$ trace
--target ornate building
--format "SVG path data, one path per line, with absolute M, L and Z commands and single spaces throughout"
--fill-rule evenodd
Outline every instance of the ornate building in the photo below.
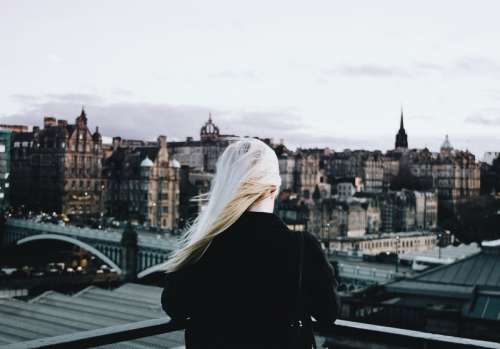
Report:
M 108 183 L 108 188 L 106 200 L 106 206 L 109 214 L 119 219 L 136 219 L 142 224 L 152 227 L 167 229 L 177 228 L 179 224 L 179 205 L 180 193 L 179 189 L 180 177 L 180 165 L 178 161 L 169 157 L 166 136 L 159 136 L 157 142 L 153 143 L 126 141 L 116 136 L 113 140 L 113 150 L 110 156 L 105 160 L 104 175 Z
M 337 181 L 347 178 L 354 178 L 358 177 L 362 179 L 363 185 L 363 191 L 373 193 L 378 193 L 382 192 L 384 188 L 385 172 L 385 158 L 380 151 L 375 151 L 357 150 L 353 151 L 349 150 L 345 150 L 342 152 L 335 153 L 325 158 L 324 163 L 325 170 L 328 175 L 330 183 L 336 185 Z
M 202 127 L 200 131 L 200 137 L 201 141 L 217 141 L 220 135 L 220 132 L 218 127 L 213 123 L 211 113 L 209 113 L 209 118 L 207 122 Z
M 103 213 L 103 192 L 105 188 L 105 184 L 101 177 L 102 173 L 102 138 L 97 128 L 93 133 L 88 129 L 86 111 L 82 108 L 81 114 L 77 117 L 74 124 L 70 124 L 65 120 L 57 120 L 52 117 L 44 117 L 44 129 L 34 126 L 32 132 L 24 132 L 16 133 L 13 139 L 13 175 L 15 179 L 12 186 L 13 203 L 17 205 L 24 205 L 28 208 L 37 211 L 63 213 L 67 215 L 97 215 Z
M 401 109 L 400 129 L 399 130 L 396 136 L 395 147 L 396 150 L 398 150 L 402 151 L 406 149 L 408 149 L 408 143 L 407 136 L 406 132 L 404 128 L 403 114 L 403 110 Z
M 294 172 L 295 176 L 294 181 L 294 191 L 300 195 L 305 199 L 311 199 L 316 187 L 322 186 L 327 183 L 327 179 L 323 167 L 322 158 L 328 151 L 328 149 L 298 149 L 295 158 L 295 164 Z
M 316 202 L 310 205 L 309 209 L 308 226 L 311 232 L 317 235 L 321 240 L 326 241 L 339 237 L 359 237 L 368 234 L 374 234 L 379 232 L 380 222 L 380 209 L 376 200 L 371 200 L 367 198 L 352 198 L 345 200 L 341 200 L 334 198 Z
M 440 204 L 455 206 L 459 202 L 476 197 L 480 194 L 481 184 L 481 174 L 480 165 L 476 160 L 474 155 L 468 151 L 454 150 L 447 135 L 439 153 L 432 153 L 426 148 L 419 150 L 413 150 L 405 154 L 402 160 L 401 165 L 404 173 L 409 175 L 407 179 L 411 182 L 410 184 L 424 190 L 436 189 L 437 191 Z
M 209 114 L 209 120 L 200 128 L 200 140 L 195 140 L 191 137 L 187 137 L 186 141 L 176 142 L 169 142 L 168 147 L 170 156 L 174 157 L 179 161 L 181 165 L 189 166 L 193 171 L 210 172 L 215 172 L 216 162 L 219 157 L 235 136 L 231 135 L 226 135 L 220 134 L 219 127 L 214 124 L 211 114 Z

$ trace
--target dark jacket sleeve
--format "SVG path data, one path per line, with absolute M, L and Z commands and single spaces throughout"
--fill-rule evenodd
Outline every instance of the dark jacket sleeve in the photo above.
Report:
M 327 328 L 335 323 L 340 307 L 340 301 L 337 292 L 337 288 L 338 284 L 335 277 L 335 272 L 322 249 L 319 241 L 311 233 L 304 233 L 304 267 L 303 276 L 305 285 L 304 287 L 308 294 L 309 301 L 308 303 L 311 314 L 317 322 L 319 328 Z
M 182 321 L 189 317 L 189 307 L 191 299 L 189 297 L 188 277 L 184 271 L 174 272 L 165 274 L 164 287 L 161 296 L 161 302 L 163 310 L 174 320 Z

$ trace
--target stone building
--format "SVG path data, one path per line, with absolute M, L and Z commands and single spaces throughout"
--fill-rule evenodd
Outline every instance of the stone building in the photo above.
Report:
M 434 192 L 425 192 L 413 191 L 404 189 L 400 191 L 390 191 L 380 196 L 381 204 L 381 231 L 386 232 L 401 232 L 417 230 L 428 230 L 436 228 L 437 224 L 438 206 L 437 194 Z
M 180 163 L 176 160 L 169 157 L 166 136 L 159 136 L 157 142 L 142 143 L 132 142 L 115 138 L 113 143 L 114 148 L 110 156 L 105 160 L 104 169 L 104 176 L 108 183 L 108 189 L 106 197 L 106 207 L 109 215 L 121 219 L 136 219 L 142 224 L 152 227 L 167 229 L 177 228 L 179 224 L 180 176 Z
M 437 182 L 437 188 L 440 201 L 454 206 L 458 203 L 476 197 L 480 195 L 480 165 L 476 160 L 474 155 L 468 151 L 463 151 L 453 150 L 449 144 L 448 137 L 447 137 L 441 148 L 440 157 L 433 170 L 433 174 Z
M 414 251 L 423 251 L 431 249 L 435 247 L 437 243 L 437 238 L 436 234 L 428 232 L 402 232 L 398 233 L 386 233 L 374 235 L 366 235 L 358 237 L 340 237 L 332 239 L 329 243 L 329 247 L 330 251 L 342 252 L 346 253 L 353 252 L 366 255 L 376 255 L 382 253 L 393 253 L 402 254 Z
M 324 163 L 325 172 L 329 179 L 330 183 L 335 184 L 339 180 L 345 178 L 353 178 L 358 177 L 362 179 L 363 183 L 363 191 L 371 193 L 381 193 L 384 189 L 384 168 L 385 158 L 380 151 L 375 151 L 357 150 L 353 151 L 349 150 L 345 150 L 342 152 L 337 152 L 325 158 Z
M 97 128 L 92 133 L 87 124 L 87 117 L 83 107 L 81 113 L 77 118 L 74 124 L 70 124 L 65 120 L 57 120 L 52 117 L 45 117 L 43 130 L 35 126 L 32 132 L 18 132 L 13 138 L 13 148 L 12 152 L 13 172 L 12 194 L 14 203 L 36 211 L 63 213 L 70 216 L 86 216 L 97 215 L 103 212 L 103 192 L 105 188 L 105 183 L 102 179 L 102 138 Z
M 384 187 L 384 159 L 381 152 L 376 151 L 368 154 L 368 155 L 364 160 L 362 170 L 362 178 L 364 185 L 364 191 L 371 193 L 379 193 L 383 191 Z
M 438 215 L 438 198 L 435 192 L 424 192 L 414 191 L 413 194 L 415 197 L 415 228 L 418 230 L 423 230 L 434 229 L 437 227 Z
M 295 156 L 295 183 L 294 192 L 298 193 L 302 197 L 306 199 L 310 199 L 317 185 L 328 182 L 324 172 L 321 159 L 329 149 L 298 149 Z
M 406 175 L 407 184 L 414 189 L 425 190 L 437 189 L 439 201 L 440 205 L 448 205 L 453 207 L 460 202 L 479 196 L 481 188 L 481 172 L 480 165 L 476 160 L 474 155 L 468 151 L 455 150 L 451 145 L 447 135 L 439 153 L 432 153 L 427 148 L 409 151 L 401 160 L 402 173 L 408 174 Z
M 347 200 L 340 200 L 334 198 L 327 200 L 322 200 L 310 205 L 309 210 L 308 226 L 311 232 L 315 234 L 324 242 L 337 237 L 359 237 L 368 234 L 375 234 L 379 232 L 380 222 L 380 209 L 377 201 L 372 200 L 365 198 L 351 198 Z
M 352 178 L 341 178 L 336 181 L 336 192 L 337 198 L 341 201 L 347 200 L 352 197 L 357 193 L 363 191 L 363 183 L 361 177 L 356 177 Z

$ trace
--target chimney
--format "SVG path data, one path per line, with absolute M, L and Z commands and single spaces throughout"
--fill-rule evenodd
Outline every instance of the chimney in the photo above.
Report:
M 67 127 L 67 120 L 58 120 L 57 123 L 58 126 L 61 127 Z
M 158 138 L 158 143 L 160 148 L 166 148 L 167 144 L 167 137 L 163 135 L 160 135 Z
M 192 142 L 193 141 L 193 137 L 189 136 L 186 138 L 186 142 Z
M 55 126 L 57 125 L 57 121 L 56 118 L 52 117 L 46 117 L 48 116 L 44 117 L 44 128 L 49 127 Z

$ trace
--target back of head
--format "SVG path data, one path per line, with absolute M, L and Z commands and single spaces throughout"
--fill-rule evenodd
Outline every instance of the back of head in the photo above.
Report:
M 167 271 L 175 271 L 188 264 L 196 262 L 204 253 L 209 246 L 213 238 L 229 227 L 254 203 L 269 196 L 278 189 L 281 183 L 278 160 L 274 151 L 262 141 L 252 138 L 243 138 L 229 145 L 217 161 L 216 173 L 212 181 L 210 192 L 202 197 L 208 199 L 208 203 L 190 227 L 186 230 L 180 247 L 171 257 L 166 265 Z

